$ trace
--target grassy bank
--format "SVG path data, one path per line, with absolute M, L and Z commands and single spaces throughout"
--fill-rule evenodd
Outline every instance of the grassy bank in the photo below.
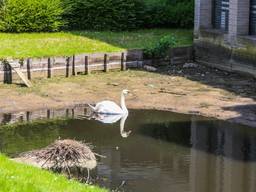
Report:
M 41 170 L 40 169 L 25 165 L 14 162 L 5 157 L 0 154 L 0 191 L 3 192 L 40 192 L 38 191 L 44 192 L 48 192 L 52 191 L 57 192 L 75 192 L 73 191 L 80 192 L 106 192 L 106 190 L 100 189 L 96 187 L 92 186 L 88 186 L 77 182 L 72 180 L 68 180 L 63 176 L 53 174 L 47 171 Z
M 162 37 L 168 35 L 176 36 L 177 42 L 177 46 L 189 45 L 192 44 L 192 30 L 170 29 L 150 29 L 148 30 L 140 30 L 129 32 L 96 32 L 82 31 L 70 32 L 48 33 L 24 33 L 18 34 L 0 33 L 0 58 L 12 57 L 17 58 L 33 57 L 56 56 L 69 55 L 83 53 L 106 52 L 113 52 L 127 49 L 138 48 L 146 48 L 158 41 Z

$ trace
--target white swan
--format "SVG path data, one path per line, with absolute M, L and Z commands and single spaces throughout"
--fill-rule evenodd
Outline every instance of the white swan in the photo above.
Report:
M 128 114 L 128 111 L 126 107 L 125 101 L 125 97 L 129 92 L 129 90 L 123 90 L 121 94 L 121 107 L 117 105 L 117 104 L 112 101 L 103 101 L 96 104 L 95 106 L 89 105 L 91 109 L 92 109 L 94 113 L 104 114 L 113 115 L 120 115 Z

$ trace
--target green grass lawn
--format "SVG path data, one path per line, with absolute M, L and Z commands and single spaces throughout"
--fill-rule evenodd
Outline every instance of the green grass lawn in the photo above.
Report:
M 49 33 L 23 33 L 19 34 L 7 33 L 0 33 L 0 58 L 5 58 L 9 57 L 18 58 L 35 57 L 58 56 L 67 56 L 75 54 L 83 53 L 106 52 L 113 52 L 127 49 L 140 48 L 145 48 L 155 43 L 162 37 L 166 35 L 171 35 L 176 37 L 177 41 L 177 46 L 183 46 L 192 44 L 193 35 L 192 30 L 172 29 L 149 29 L 145 30 L 140 30 L 129 32 L 96 32 L 82 31 Z
M 77 182 L 73 180 L 68 180 L 63 176 L 54 174 L 47 171 L 14 162 L 5 157 L 0 154 L 0 192 L 107 192 L 107 190 L 97 188 L 99 187 L 85 185 Z

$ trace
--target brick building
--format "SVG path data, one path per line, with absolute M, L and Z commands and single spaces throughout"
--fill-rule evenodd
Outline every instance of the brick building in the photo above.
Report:
M 195 21 L 194 36 L 196 61 L 226 70 L 242 72 L 256 76 L 256 0 L 195 0 Z

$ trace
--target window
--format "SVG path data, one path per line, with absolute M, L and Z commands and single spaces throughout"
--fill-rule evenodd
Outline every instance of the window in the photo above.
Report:
M 229 19 L 229 0 L 214 0 L 214 12 L 213 10 L 214 15 L 213 20 L 213 24 L 214 28 L 224 31 L 228 31 Z
M 256 35 L 256 0 L 251 0 L 250 9 L 250 34 L 252 35 Z

